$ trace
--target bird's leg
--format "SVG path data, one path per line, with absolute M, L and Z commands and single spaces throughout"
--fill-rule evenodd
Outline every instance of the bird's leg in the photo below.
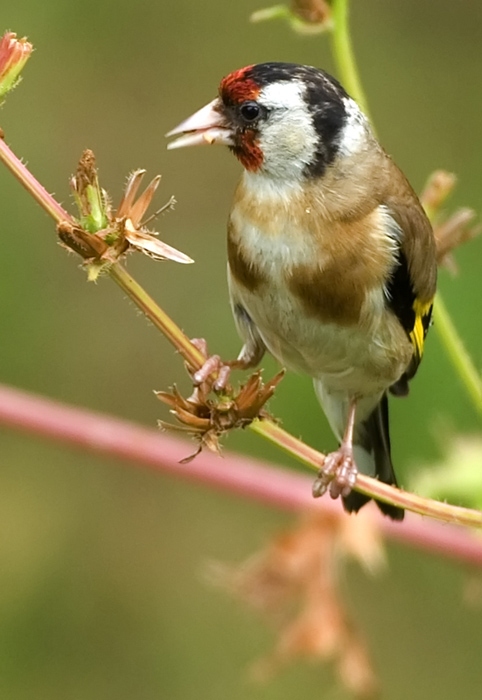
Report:
M 207 344 L 205 339 L 195 339 L 190 340 L 207 358 L 202 367 L 193 374 L 194 385 L 198 386 L 207 380 L 212 374 L 217 374 L 212 387 L 217 391 L 223 391 L 227 386 L 232 369 L 248 369 L 257 365 L 260 361 L 264 353 L 264 347 L 254 343 L 247 342 L 243 347 L 237 359 L 231 361 L 223 362 L 219 355 L 209 355 L 207 349 Z
M 356 482 L 357 470 L 353 455 L 353 437 L 356 408 L 356 400 L 354 397 L 350 402 L 346 430 L 341 444 L 337 451 L 331 453 L 327 456 L 318 476 L 313 485 L 313 497 L 320 497 L 329 489 L 332 498 L 336 498 L 340 496 L 347 496 L 351 491 Z

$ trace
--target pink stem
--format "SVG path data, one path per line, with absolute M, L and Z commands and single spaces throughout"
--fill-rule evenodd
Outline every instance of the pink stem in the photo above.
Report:
M 44 209 L 49 214 L 54 218 L 57 223 L 64 221 L 73 221 L 70 215 L 45 189 L 7 145 L 3 138 L 3 134 L 0 134 L 0 159 L 25 188 Z
M 166 472 L 178 478 L 192 480 L 257 501 L 291 511 L 297 511 L 304 508 L 323 508 L 340 512 L 339 504 L 326 498 L 316 501 L 311 497 L 311 478 L 277 467 L 228 453 L 221 459 L 205 451 L 189 464 L 180 465 L 178 461 L 192 450 L 192 444 L 129 422 L 67 405 L 9 387 L 0 385 L 0 424 L 29 433 L 78 447 L 85 450 L 116 457 L 134 464 Z M 394 523 L 380 515 L 381 530 L 390 538 L 429 552 L 474 565 L 482 566 L 482 540 L 466 529 L 426 520 L 408 512 L 404 524 Z

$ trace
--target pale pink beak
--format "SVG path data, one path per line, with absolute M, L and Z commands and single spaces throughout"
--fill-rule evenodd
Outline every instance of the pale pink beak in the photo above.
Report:
M 225 119 L 218 109 L 220 99 L 216 98 L 184 121 L 175 128 L 166 134 L 167 137 L 179 135 L 181 136 L 168 144 L 167 149 L 173 149 L 188 146 L 208 144 L 221 144 L 230 146 L 234 144 L 232 130 L 227 124 Z

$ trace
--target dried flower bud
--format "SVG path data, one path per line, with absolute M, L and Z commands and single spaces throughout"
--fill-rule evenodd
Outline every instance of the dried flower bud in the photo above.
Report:
M 315 34 L 323 32 L 332 27 L 331 14 L 331 8 L 326 0 L 292 0 L 290 6 L 283 4 L 261 9 L 253 13 L 249 19 L 253 22 L 257 22 L 275 19 L 282 19 L 286 20 L 294 31 L 303 34 Z
M 454 274 L 457 272 L 457 266 L 452 254 L 453 250 L 460 245 L 471 240 L 482 233 L 482 226 L 479 222 L 476 226 L 472 225 L 476 218 L 476 214 L 471 208 L 460 208 L 446 219 L 439 222 L 434 228 L 434 233 L 437 250 L 437 260 L 439 265 L 445 267 Z
M 19 81 L 19 76 L 33 49 L 33 45 L 24 38 L 18 40 L 15 33 L 11 32 L 7 32 L 3 36 L 0 42 L 0 100 L 11 90 L 14 88 Z
M 457 267 L 451 251 L 455 248 L 479 235 L 482 231 L 482 224 L 473 225 L 477 214 L 470 208 L 461 208 L 448 215 L 440 209 L 455 187 L 457 179 L 455 175 L 443 170 L 437 170 L 431 174 L 420 197 L 420 201 L 433 225 L 437 251 L 437 261 L 439 265 L 447 268 L 453 273 L 457 272 Z
M 79 211 L 79 220 L 73 225 L 68 222 L 62 222 L 58 227 L 58 235 L 63 245 L 81 255 L 86 262 L 89 280 L 94 280 L 107 268 L 133 250 L 137 250 L 156 260 L 171 260 L 184 264 L 194 262 L 188 256 L 159 240 L 156 232 L 148 231 L 142 219 L 152 200 L 160 181 L 160 176 L 155 177 L 140 196 L 135 199 L 145 171 L 137 170 L 129 176 L 125 191 L 117 211 L 113 212 L 107 193 L 100 186 L 93 152 L 87 149 L 82 155 L 75 176 L 71 178 L 71 186 Z M 151 220 L 164 211 L 172 208 L 175 201 L 172 196 L 167 204 L 152 215 L 147 221 Z
M 280 372 L 268 382 L 264 384 L 261 378 L 261 372 L 257 371 L 249 377 L 246 383 L 235 393 L 229 385 L 226 389 L 226 394 L 222 396 L 214 396 L 210 394 L 214 380 L 211 376 L 198 387 L 189 399 L 185 399 L 174 386 L 171 394 L 164 392 L 156 392 L 157 398 L 170 407 L 170 411 L 182 425 L 173 425 L 159 420 L 159 426 L 163 429 L 183 430 L 198 440 L 199 446 L 195 452 L 181 461 L 183 463 L 190 461 L 205 447 L 216 453 L 220 452 L 219 438 L 232 429 L 244 427 L 257 418 L 268 415 L 263 409 L 266 403 L 271 397 L 284 375 L 284 371 Z
M 76 174 L 71 180 L 71 186 L 80 214 L 80 225 L 90 233 L 96 233 L 101 230 L 107 228 L 109 221 L 109 209 L 106 192 L 101 189 L 99 184 L 94 153 L 88 149 L 84 151 L 79 162 Z
M 293 13 L 297 15 L 303 20 L 308 23 L 317 24 L 322 24 L 327 22 L 331 16 L 331 10 L 326 0 L 292 0 L 291 7 Z
M 443 170 L 436 170 L 430 175 L 428 180 L 420 197 L 420 200 L 429 218 L 432 220 L 440 208 L 455 187 L 457 178 L 454 174 Z

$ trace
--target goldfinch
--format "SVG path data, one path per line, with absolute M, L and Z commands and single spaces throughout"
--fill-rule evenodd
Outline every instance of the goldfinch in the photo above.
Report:
M 248 66 L 225 77 L 220 84 L 218 97 L 167 134 L 178 137 L 168 147 L 221 143 L 227 145 L 244 168 L 228 221 L 228 274 L 231 303 L 236 325 L 244 343 L 237 363 L 247 368 L 258 363 L 266 349 L 284 366 L 312 376 L 315 390 L 340 447 L 328 456 L 314 487 L 314 496 L 329 490 L 333 497 L 342 496 L 346 511 L 358 511 L 370 498 L 352 490 L 358 470 L 389 484 L 397 485 L 391 459 L 388 417 L 388 393 L 405 396 L 422 358 L 424 343 L 430 322 L 437 275 L 435 243 L 432 228 L 417 197 L 404 175 L 378 143 L 366 117 L 337 81 L 325 72 L 309 66 L 275 62 Z M 404 510 L 378 501 L 381 511 L 395 520 L 403 520 Z

